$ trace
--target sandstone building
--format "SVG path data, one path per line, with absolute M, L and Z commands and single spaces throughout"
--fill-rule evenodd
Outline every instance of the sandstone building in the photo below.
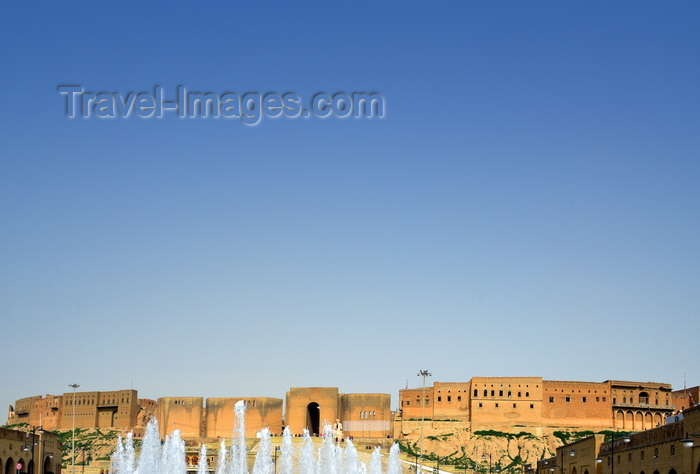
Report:
M 8 425 L 19 424 L 51 430 L 68 430 L 72 428 L 74 412 L 76 428 L 109 428 L 125 432 L 133 430 L 136 437 L 142 436 L 147 423 L 153 416 L 158 419 L 162 436 L 178 428 L 184 438 L 230 438 L 235 425 L 233 405 L 242 400 L 246 405 L 246 436 L 253 437 L 265 426 L 274 434 L 280 434 L 287 424 L 295 435 L 307 428 L 311 434 L 320 434 L 324 421 L 342 430 L 344 437 L 369 438 L 399 437 L 415 429 L 410 423 L 420 420 L 423 409 L 427 420 L 457 422 L 472 431 L 486 430 L 517 431 L 525 430 L 539 436 L 554 429 L 591 430 L 612 428 L 630 431 L 647 430 L 663 424 L 666 416 L 695 405 L 699 397 L 699 386 L 673 392 L 669 384 L 610 380 L 601 382 L 551 381 L 536 377 L 474 377 L 467 382 L 435 382 L 432 387 L 420 388 L 399 390 L 399 413 L 391 412 L 389 394 L 343 394 L 335 387 L 292 387 L 286 394 L 285 399 L 265 397 L 236 398 L 164 397 L 157 400 L 139 399 L 136 389 L 101 392 L 68 392 L 61 395 L 34 396 L 17 400 L 8 413 Z
M 56 434 L 51 432 L 42 430 L 24 431 L 0 428 L 0 471 L 6 474 L 14 474 L 22 472 L 49 474 L 59 474 L 61 470 L 61 459 L 62 447 Z M 21 466 L 18 471 L 17 466 Z
M 542 435 L 542 427 L 557 427 L 583 430 L 613 428 L 635 431 L 649 429 L 663 424 L 665 417 L 675 412 L 671 385 L 663 383 L 618 381 L 612 380 L 601 382 L 553 381 L 544 380 L 540 377 L 473 377 L 469 382 L 453 383 L 435 382 L 432 387 L 420 388 L 401 390 L 399 396 L 401 419 L 407 421 L 420 419 L 424 409 L 426 418 L 433 420 L 448 420 L 465 422 L 473 431 L 494 429 L 507 431 L 514 427 L 527 429 L 535 434 Z
M 537 465 L 526 468 L 526 474 L 556 474 L 564 472 L 570 474 L 700 474 L 700 405 L 685 410 L 681 416 L 673 417 L 672 422 L 644 431 L 633 433 L 626 439 L 619 435 L 615 439 L 604 442 L 603 435 L 595 435 L 558 448 L 556 456 L 538 461 Z

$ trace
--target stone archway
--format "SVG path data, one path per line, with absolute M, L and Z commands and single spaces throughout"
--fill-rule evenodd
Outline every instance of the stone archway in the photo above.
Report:
M 51 465 L 51 461 L 49 456 L 46 456 L 43 463 L 43 468 L 42 473 L 48 473 L 52 472 Z
M 307 428 L 311 436 L 318 436 L 320 433 L 320 408 L 319 404 L 315 402 L 312 402 L 307 405 Z
M 15 469 L 15 463 L 12 457 L 8 458 L 5 464 L 5 468 L 4 473 L 7 474 L 15 474 L 16 470 Z
M 624 412 L 621 410 L 619 410 L 615 412 L 615 427 L 619 429 L 623 429 L 624 427 Z

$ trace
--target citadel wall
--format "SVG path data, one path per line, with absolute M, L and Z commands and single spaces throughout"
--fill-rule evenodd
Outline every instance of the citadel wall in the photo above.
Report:
M 305 428 L 313 435 L 317 435 L 321 433 L 324 421 L 332 424 L 339 419 L 340 398 L 337 387 L 293 387 L 286 395 L 286 412 L 285 423 L 294 434 L 301 434 Z
M 342 423 L 342 428 L 344 436 L 359 437 L 374 437 L 385 438 L 391 435 L 391 411 L 390 406 L 391 398 L 389 394 L 345 394 L 340 396 L 340 415 L 339 419 Z
M 202 437 L 203 431 L 203 415 L 204 413 L 202 397 L 165 397 L 158 398 L 156 414 L 161 438 L 165 438 L 165 436 L 175 430 L 180 430 L 181 438 L 198 438 Z
M 272 435 L 281 435 L 283 430 L 283 399 L 260 397 L 256 398 L 206 398 L 205 438 L 230 438 L 236 425 L 234 405 L 240 401 L 244 402 L 246 407 L 245 414 L 245 437 L 255 437 L 257 432 L 268 426 Z
M 541 377 L 473 377 L 471 381 L 471 427 L 473 431 L 494 429 L 507 431 L 509 427 L 537 427 L 541 425 L 542 381 Z
M 542 424 L 550 426 L 556 426 L 586 429 L 612 426 L 612 403 L 610 397 L 610 388 L 608 383 L 565 381 L 543 381 Z

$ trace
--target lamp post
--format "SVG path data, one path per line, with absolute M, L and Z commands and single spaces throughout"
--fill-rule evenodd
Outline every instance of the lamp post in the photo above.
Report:
M 39 434 L 39 441 L 40 445 L 39 445 L 41 449 L 39 451 L 39 474 L 43 474 L 44 472 L 43 464 L 44 450 L 44 445 L 45 441 L 43 438 L 44 431 L 41 425 L 38 430 Z M 36 462 L 33 464 L 36 466 Z M 36 471 L 36 467 L 34 468 Z
M 611 474 L 614 474 L 614 462 L 615 462 L 614 458 L 615 436 L 614 431 L 611 435 L 611 453 L 609 457 L 611 464 Z M 626 434 L 619 438 L 625 443 L 630 443 L 630 438 Z M 597 464 L 602 462 L 602 459 L 600 456 L 594 460 Z
M 568 450 L 562 449 L 562 451 L 561 470 L 562 474 L 564 473 L 564 457 L 565 453 L 570 453 L 568 454 L 572 457 L 575 456 L 575 450 Z
M 27 463 L 27 472 L 30 474 L 35 474 L 36 470 L 35 447 L 38 443 L 36 441 L 36 431 L 37 433 L 36 427 L 33 426 L 32 429 L 31 455 L 30 462 Z M 26 443 L 22 448 L 22 451 L 29 452 L 29 447 Z M 39 433 L 43 433 L 43 428 L 42 430 L 40 426 Z M 26 438 L 29 438 L 29 432 L 26 433 Z M 31 463 L 31 472 L 29 472 L 29 467 Z
M 71 473 L 74 474 L 75 472 L 75 420 L 76 390 L 80 385 L 73 383 L 68 385 L 73 389 L 73 398 L 72 403 L 73 407 L 72 414 L 72 438 L 71 453 L 72 451 Z
M 419 370 L 418 376 L 422 376 L 423 380 L 421 404 L 421 423 L 420 446 L 420 468 L 419 472 L 422 474 L 423 470 L 423 446 L 424 426 L 425 404 L 425 378 L 431 376 L 431 373 L 427 370 Z
M 489 474 L 491 474 L 492 470 L 492 454 L 490 453 L 488 454 L 489 464 Z M 482 459 L 486 459 L 486 453 L 482 454 Z

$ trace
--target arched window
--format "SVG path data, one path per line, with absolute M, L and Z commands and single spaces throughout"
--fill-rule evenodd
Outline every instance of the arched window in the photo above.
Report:
M 478 390 L 476 389 L 474 389 L 474 397 L 477 397 L 478 395 Z

